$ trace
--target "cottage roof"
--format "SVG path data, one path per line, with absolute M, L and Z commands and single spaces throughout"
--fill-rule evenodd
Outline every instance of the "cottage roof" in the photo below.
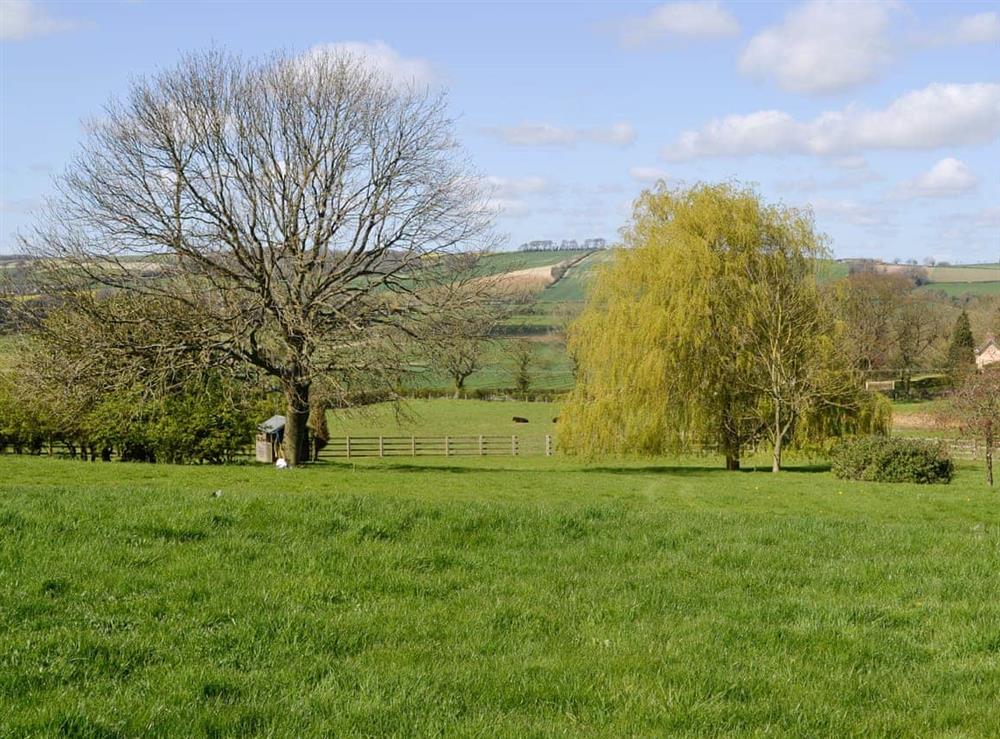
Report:
M 989 337 L 981 346 L 976 349 L 976 356 L 980 355 L 986 351 L 991 345 L 1000 348 L 1000 344 L 995 337 Z

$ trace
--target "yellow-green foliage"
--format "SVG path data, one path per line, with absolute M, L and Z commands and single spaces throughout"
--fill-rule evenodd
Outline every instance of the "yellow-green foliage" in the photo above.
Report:
M 740 450 L 765 430 L 761 385 L 747 380 L 760 372 L 760 339 L 746 329 L 758 324 L 761 300 L 754 275 L 782 273 L 802 283 L 815 295 L 815 263 L 827 250 L 808 212 L 765 204 L 752 188 L 729 183 L 678 190 L 661 189 L 646 192 L 636 201 L 632 224 L 612 262 L 598 273 L 583 313 L 570 332 L 569 348 L 579 368 L 578 381 L 562 415 L 560 441 L 565 449 L 582 453 L 657 453 L 680 450 L 695 442 L 719 443 L 728 456 L 738 460 Z M 818 435 L 836 423 L 847 425 L 846 417 L 837 422 L 817 413 L 810 430 Z M 826 350 L 833 338 L 824 336 Z M 806 330 L 817 331 L 813 320 Z
M 810 408 L 801 416 L 795 429 L 794 443 L 797 448 L 815 451 L 828 449 L 836 439 L 844 436 L 865 435 L 889 436 L 892 428 L 893 409 L 890 400 L 880 393 L 858 393 L 852 398 L 848 399 L 848 403 L 843 406 L 827 406 Z

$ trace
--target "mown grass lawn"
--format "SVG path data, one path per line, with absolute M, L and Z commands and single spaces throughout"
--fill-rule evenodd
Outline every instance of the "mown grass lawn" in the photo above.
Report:
M 102 736 L 589 735 L 997 736 L 1000 731 L 1000 496 L 981 485 L 979 471 L 964 469 L 950 487 L 842 483 L 823 471 L 725 473 L 702 466 L 714 461 L 650 464 L 535 458 L 468 460 L 422 459 L 282 471 L 259 467 L 172 467 L 0 457 L 0 735 Z

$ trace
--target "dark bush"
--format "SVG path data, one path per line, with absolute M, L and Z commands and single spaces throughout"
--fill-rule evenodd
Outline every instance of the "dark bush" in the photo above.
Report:
M 844 440 L 832 450 L 832 470 L 837 478 L 878 482 L 906 482 L 926 484 L 940 483 L 945 484 L 951 482 L 954 466 L 943 445 L 895 437 L 868 436 Z

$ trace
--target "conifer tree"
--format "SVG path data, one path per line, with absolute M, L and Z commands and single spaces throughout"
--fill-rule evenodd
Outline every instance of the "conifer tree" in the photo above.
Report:
M 948 361 L 949 369 L 953 375 L 960 375 L 975 367 L 975 344 L 968 314 L 964 309 L 957 318 L 948 351 Z

